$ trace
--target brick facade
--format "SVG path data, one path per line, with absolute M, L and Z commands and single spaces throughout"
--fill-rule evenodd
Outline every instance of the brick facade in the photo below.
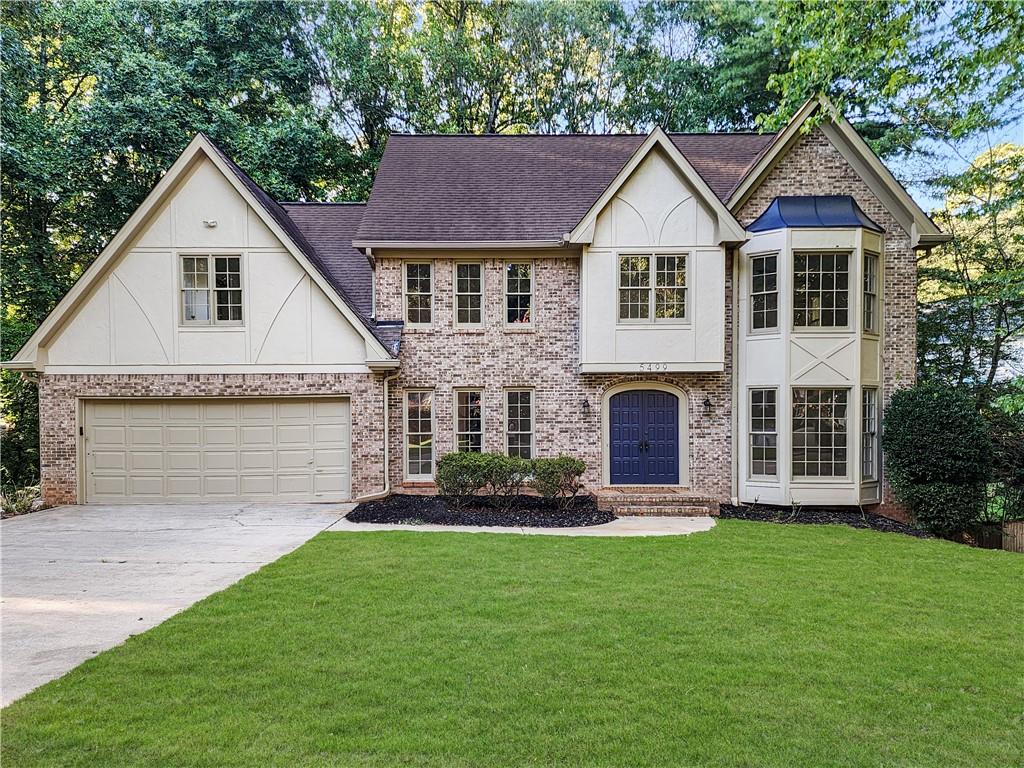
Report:
M 484 450 L 505 450 L 504 390 L 511 387 L 534 390 L 535 449 L 538 457 L 567 452 L 587 462 L 586 487 L 592 492 L 603 486 L 603 400 L 608 388 L 624 382 L 660 382 L 675 385 L 684 391 L 688 426 L 689 487 L 694 494 L 724 501 L 733 496 L 732 413 L 733 345 L 732 256 L 726 270 L 725 370 L 721 373 L 623 375 L 578 373 L 579 347 L 580 255 L 569 251 L 534 259 L 533 324 L 527 330 L 504 325 L 504 259 L 484 258 L 484 324 L 479 329 L 454 327 L 453 259 L 433 260 L 433 325 L 428 328 L 406 328 L 402 333 L 401 365 L 392 384 L 390 402 L 390 482 L 397 487 L 404 480 L 404 392 L 412 388 L 434 391 L 435 459 L 455 448 L 454 400 L 456 388 L 480 388 L 484 394 Z M 217 397 L 350 394 L 352 401 L 352 488 L 354 497 L 376 492 L 384 487 L 382 374 L 43 375 L 40 382 L 40 440 L 43 495 L 49 505 L 78 502 L 78 401 L 95 397 Z M 883 394 L 886 403 L 895 390 L 915 381 L 916 263 L 908 235 L 819 129 L 800 138 L 739 211 L 738 220 L 748 224 L 779 194 L 852 194 L 867 214 L 885 228 Z M 375 276 L 377 317 L 403 318 L 402 259 L 378 253 Z M 901 514 L 886 483 L 881 510 L 896 517 Z
M 79 400 L 91 398 L 224 397 L 350 395 L 352 416 L 352 492 L 354 497 L 383 490 L 382 446 L 383 440 L 383 391 L 380 378 L 372 374 L 195 374 L 97 375 L 49 374 L 41 377 L 39 389 L 41 481 L 43 497 L 47 505 L 72 504 L 85 500 L 78 498 Z
M 690 486 L 695 493 L 723 500 L 731 498 L 731 357 L 724 373 L 639 375 L 579 374 L 579 256 L 537 258 L 534 262 L 534 290 L 533 325 L 529 330 L 509 329 L 504 325 L 503 259 L 484 259 L 484 324 L 479 330 L 454 327 L 453 259 L 437 259 L 434 263 L 434 308 L 432 328 L 407 329 L 403 332 L 400 373 L 391 390 L 391 480 L 395 486 L 403 482 L 403 398 L 407 389 L 433 389 L 436 457 L 454 450 L 454 393 L 457 388 L 481 388 L 484 402 L 484 450 L 504 451 L 504 391 L 508 388 L 532 388 L 535 394 L 535 447 L 537 456 L 552 456 L 565 452 L 585 460 L 588 468 L 583 480 L 590 492 L 602 486 L 602 399 L 606 389 L 624 382 L 654 381 L 675 385 L 686 392 L 688 421 Z M 377 309 L 380 317 L 403 317 L 402 260 L 382 257 L 377 262 Z M 727 295 L 727 323 L 731 326 L 731 296 Z M 711 400 L 712 414 L 704 415 L 704 398 Z
M 819 128 L 800 138 L 759 186 L 736 216 L 745 226 L 754 220 L 777 195 L 851 194 L 867 215 L 884 229 L 884 330 L 882 356 L 883 403 L 887 403 L 897 389 L 912 386 L 916 381 L 916 259 L 908 234 Z M 881 511 L 888 515 L 905 519 L 905 511 L 895 502 L 889 482 L 883 482 L 883 502 Z

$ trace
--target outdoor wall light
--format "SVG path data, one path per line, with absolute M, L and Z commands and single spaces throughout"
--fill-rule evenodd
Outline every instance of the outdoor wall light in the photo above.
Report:
M 218 221 L 215 219 L 203 219 L 203 223 L 206 228 L 216 228 L 218 225 Z
M 584 397 L 581 402 L 581 407 L 582 411 L 585 416 L 589 416 L 591 411 L 591 407 L 588 398 Z
M 703 406 L 705 416 L 712 416 L 713 406 L 712 402 L 709 396 L 705 396 L 702 404 Z

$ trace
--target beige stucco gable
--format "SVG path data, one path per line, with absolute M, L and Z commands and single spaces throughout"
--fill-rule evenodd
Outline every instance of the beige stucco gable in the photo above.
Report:
M 297 250 L 274 231 L 266 213 L 246 198 L 246 191 L 198 136 L 154 191 L 14 359 L 11 367 L 62 372 L 133 372 L 220 371 L 366 371 L 367 362 L 387 357 L 386 352 Z M 232 255 L 240 258 L 243 294 L 243 322 L 238 325 L 185 325 L 181 315 L 181 259 L 186 255 Z

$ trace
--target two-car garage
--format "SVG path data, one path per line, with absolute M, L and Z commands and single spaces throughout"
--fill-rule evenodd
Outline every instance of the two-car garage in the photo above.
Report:
M 351 495 L 351 410 L 349 398 L 334 397 L 288 398 L 96 399 L 83 401 L 81 416 L 83 421 L 84 497 L 88 503 L 198 502 L 209 501 L 347 501 Z

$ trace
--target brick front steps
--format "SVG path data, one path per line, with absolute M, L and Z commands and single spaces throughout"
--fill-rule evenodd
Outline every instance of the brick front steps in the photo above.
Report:
M 641 487 L 616 486 L 603 488 L 597 491 L 595 495 L 599 511 L 610 511 L 617 516 L 717 516 L 719 511 L 719 502 L 715 499 L 690 492 L 685 489 L 649 486 Z

